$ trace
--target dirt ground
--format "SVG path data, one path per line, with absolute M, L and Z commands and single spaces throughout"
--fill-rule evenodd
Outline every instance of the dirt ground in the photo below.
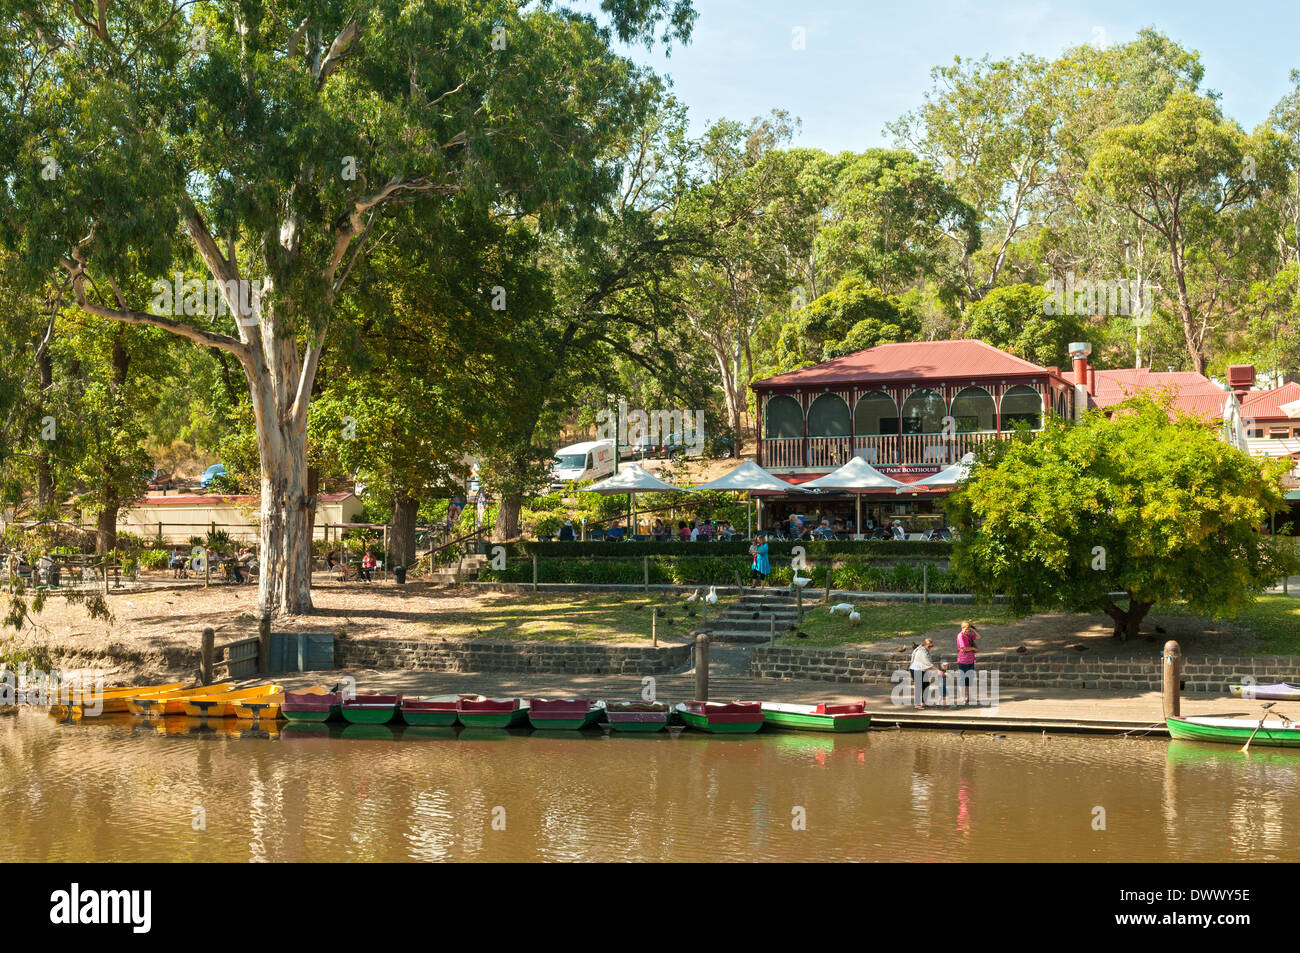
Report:
M 594 596 L 548 593 L 538 597 L 414 582 L 399 587 L 390 582 L 363 583 L 330 581 L 319 575 L 313 593 L 316 611 L 309 615 L 276 619 L 277 631 L 342 631 L 352 638 L 580 638 L 614 642 L 644 639 L 644 613 L 610 614 L 610 605 L 632 597 L 616 594 Z M 147 587 L 112 592 L 108 599 L 113 618 L 108 623 L 89 620 L 83 607 L 52 597 L 36 618 L 37 628 L 18 635 L 16 642 L 45 645 L 66 659 L 96 660 L 108 655 L 144 670 L 162 671 L 194 656 L 205 625 L 214 627 L 218 644 L 256 634 L 256 586 L 216 584 L 205 590 L 199 583 L 154 579 Z M 891 614 L 899 624 L 887 630 L 918 633 L 875 641 L 871 649 L 888 654 L 910 650 L 919 634 L 930 634 L 940 652 L 955 652 L 956 623 L 965 617 L 974 617 L 983 637 L 979 646 L 986 652 L 1021 648 L 1032 653 L 1088 652 L 1096 656 L 1125 658 L 1152 655 L 1167 638 L 1179 640 L 1184 655 L 1246 654 L 1255 649 L 1257 639 L 1248 631 L 1228 623 L 1209 623 L 1196 617 L 1153 615 L 1144 623 L 1144 636 L 1122 644 L 1113 638 L 1111 625 L 1104 615 L 1053 613 L 1007 622 L 986 607 L 880 605 L 865 610 Z M 573 606 L 585 598 L 592 602 L 589 623 L 584 629 Z M 548 612 L 538 602 L 554 604 L 555 626 L 546 627 Z M 665 593 L 651 601 L 681 601 Z M 660 635 L 669 638 L 683 633 L 664 631 Z M 565 632 L 566 618 L 575 631 Z

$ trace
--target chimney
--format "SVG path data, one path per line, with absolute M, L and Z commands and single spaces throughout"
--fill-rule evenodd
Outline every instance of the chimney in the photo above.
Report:
M 1227 375 L 1227 383 L 1240 403 L 1256 382 L 1256 371 L 1254 365 L 1233 365 L 1228 368 Z
M 1075 400 L 1075 420 L 1080 420 L 1088 408 L 1089 356 L 1091 352 L 1091 345 L 1086 342 L 1074 342 L 1068 345 L 1068 351 L 1072 361 L 1074 382 Z
M 1095 396 L 1096 392 L 1096 368 L 1089 362 L 1088 367 L 1088 389 L 1090 394 Z

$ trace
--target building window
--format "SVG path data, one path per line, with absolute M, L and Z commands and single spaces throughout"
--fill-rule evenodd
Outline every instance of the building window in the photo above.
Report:
M 943 419 L 947 414 L 947 408 L 944 399 L 937 391 L 930 389 L 918 389 L 908 396 L 903 405 L 902 412 L 902 430 L 904 434 L 937 434 L 943 432 Z
M 767 402 L 765 406 L 764 424 L 765 436 L 770 439 L 791 438 L 803 438 L 803 413 L 799 402 L 793 397 L 786 395 L 773 395 Z
M 897 405 L 892 397 L 882 391 L 871 391 L 859 397 L 854 410 L 854 430 L 858 436 L 897 435 L 899 422 Z
M 951 415 L 954 419 L 956 432 L 966 433 L 984 431 L 996 431 L 996 405 L 992 396 L 981 387 L 967 387 L 958 393 L 952 401 Z
M 1003 430 L 1012 430 L 1015 423 L 1027 423 L 1031 430 L 1039 430 L 1042 426 L 1042 399 L 1038 391 L 1025 385 L 1016 385 L 1006 391 L 1003 396 L 1001 413 Z
M 836 394 L 827 393 L 819 396 L 811 403 L 808 413 L 808 437 L 835 437 L 848 436 L 850 432 L 850 420 L 848 404 L 843 398 Z

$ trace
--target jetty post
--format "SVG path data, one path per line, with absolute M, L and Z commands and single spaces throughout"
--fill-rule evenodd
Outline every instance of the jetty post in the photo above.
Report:
M 532 565 L 532 591 L 537 593 L 538 587 L 538 556 L 536 552 L 534 552 L 531 559 Z
M 648 556 L 643 555 L 643 592 L 648 594 L 649 590 L 649 575 Z
M 1165 718 L 1180 716 L 1180 696 L 1181 650 L 1178 641 L 1170 640 L 1164 644 L 1162 656 L 1163 713 Z
M 215 633 L 213 627 L 205 627 L 202 631 L 200 666 L 201 681 L 203 685 L 213 684 L 214 646 L 214 639 Z
M 699 701 L 708 701 L 709 679 L 709 638 L 707 634 L 701 633 L 696 636 L 695 647 L 695 699 Z
M 652 605 L 651 619 L 652 639 L 652 647 L 657 648 L 657 616 L 658 608 Z

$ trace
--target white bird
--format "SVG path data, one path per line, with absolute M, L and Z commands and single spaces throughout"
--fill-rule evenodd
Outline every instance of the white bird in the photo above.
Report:
M 840 603 L 831 607 L 832 614 L 842 614 L 847 615 L 854 611 L 853 605 L 848 603 Z
M 688 596 L 686 600 L 688 603 L 692 603 L 699 602 L 701 598 L 700 590 L 697 588 L 693 593 Z
M 719 598 L 716 591 L 716 586 L 711 586 L 708 594 L 704 597 L 704 601 L 709 604 L 712 605 L 717 603 Z
M 850 612 L 848 618 L 851 626 L 857 626 L 861 619 L 861 614 L 855 610 Z
M 810 577 L 801 577 L 796 572 L 793 578 L 793 583 L 800 588 L 806 587 L 812 580 Z

